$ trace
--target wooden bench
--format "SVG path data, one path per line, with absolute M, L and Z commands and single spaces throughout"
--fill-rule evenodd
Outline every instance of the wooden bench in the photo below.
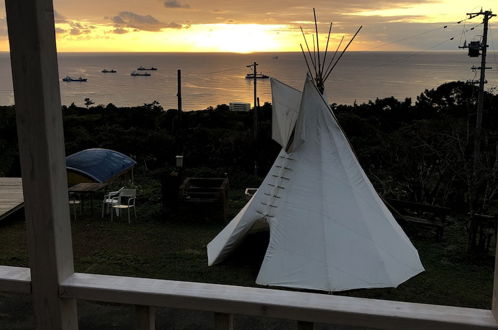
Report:
M 487 253 L 492 245 L 493 237 L 497 237 L 497 218 L 496 216 L 480 214 L 475 214 L 470 217 L 468 232 L 469 236 L 469 243 L 468 247 L 470 252 Z
M 435 230 L 436 238 L 438 240 L 442 240 L 445 228 L 448 224 L 447 217 L 450 212 L 450 209 L 445 207 L 431 205 L 391 199 L 385 200 L 387 207 L 392 211 L 395 218 L 399 221 L 406 223 L 411 223 L 429 228 Z
M 181 204 L 191 206 L 189 207 L 201 208 L 212 207 L 213 211 L 219 214 L 221 210 L 221 216 L 225 221 L 228 211 L 228 191 L 229 185 L 228 178 L 203 178 L 187 177 L 183 182 L 179 188 L 178 196 Z

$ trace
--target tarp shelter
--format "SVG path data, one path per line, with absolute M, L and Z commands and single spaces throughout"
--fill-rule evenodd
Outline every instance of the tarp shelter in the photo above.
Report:
M 97 148 L 91 148 L 75 153 L 66 157 L 66 165 L 68 173 L 68 180 L 69 184 L 75 184 L 85 182 L 94 182 L 103 183 L 108 181 L 129 171 L 136 165 L 136 161 L 129 157 L 119 152 L 113 150 Z
M 424 270 L 417 251 L 376 192 L 360 165 L 331 108 L 308 76 L 299 102 L 293 104 L 286 101 L 296 99 L 296 90 L 272 79 L 273 104 L 289 113 L 277 127 L 281 131 L 274 134 L 283 148 L 263 182 L 251 199 L 231 222 L 208 244 L 208 264 L 212 265 L 220 262 L 231 253 L 254 225 L 263 221 L 270 225 L 270 241 L 256 283 L 264 285 L 331 291 L 339 291 L 362 288 L 395 287 Z M 295 127 L 290 135 L 288 127 Z

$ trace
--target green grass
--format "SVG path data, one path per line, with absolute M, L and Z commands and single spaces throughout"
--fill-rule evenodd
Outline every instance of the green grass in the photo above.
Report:
M 267 239 L 263 233 L 249 238 L 232 257 L 220 265 L 207 267 L 206 244 L 225 226 L 222 222 L 178 214 L 160 215 L 157 208 L 152 212 L 144 200 L 142 206 L 137 209 L 138 219 L 130 225 L 123 216 L 111 223 L 108 215 L 102 220 L 98 212 L 93 216 L 87 213 L 80 216 L 72 224 L 75 271 L 82 272 L 223 284 L 253 286 L 265 251 Z M 426 271 L 396 288 L 350 291 L 339 294 L 351 296 L 490 309 L 491 305 L 492 283 L 494 260 L 493 256 L 473 256 L 467 253 L 466 246 L 467 235 L 461 220 L 455 219 L 447 230 L 442 242 L 437 242 L 432 232 L 426 232 L 415 227 L 407 231 L 419 252 Z M 21 214 L 0 224 L 0 265 L 28 266 L 25 225 Z M 231 191 L 230 216 L 234 215 L 245 202 L 242 189 L 235 189 Z M 15 312 L 0 302 L 0 329 L 6 323 L 14 329 L 14 323 L 23 325 L 25 321 L 1 316 Z M 86 315 L 84 311 L 94 313 L 94 307 L 83 304 L 81 315 Z M 21 303 L 14 300 L 13 304 L 21 311 L 27 310 L 16 305 Z M 103 312 L 102 319 L 106 319 L 110 316 Z M 11 301 L 4 296 L 0 300 Z M 112 304 L 109 313 L 114 314 Z

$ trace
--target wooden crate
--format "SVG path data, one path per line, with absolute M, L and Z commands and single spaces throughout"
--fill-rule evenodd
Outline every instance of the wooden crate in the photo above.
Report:
M 189 211 L 202 211 L 204 217 L 226 220 L 228 209 L 228 193 L 229 183 L 228 178 L 203 178 L 187 177 L 183 182 L 179 188 L 178 197 L 181 206 L 186 206 Z

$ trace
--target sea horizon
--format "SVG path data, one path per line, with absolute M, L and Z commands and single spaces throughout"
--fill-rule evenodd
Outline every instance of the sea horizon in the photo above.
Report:
M 217 52 L 201 51 L 177 51 L 173 52 L 161 51 L 146 51 L 148 52 L 140 51 L 57 51 L 57 54 L 227 54 L 240 55 L 263 54 L 274 54 L 297 53 L 302 54 L 302 51 L 278 51 L 234 52 L 223 52 L 215 51 Z M 462 50 L 348 50 L 347 53 L 457 53 L 462 54 Z M 0 51 L 0 54 L 9 54 L 11 51 Z M 336 51 L 329 49 L 327 54 L 331 54 Z M 493 50 L 488 50 L 488 54 L 493 52 Z M 320 54 L 325 53 L 322 50 Z
M 246 66 L 256 61 L 259 65 L 257 70 L 301 90 L 308 69 L 301 52 L 216 53 L 206 52 L 59 52 L 58 56 L 61 96 L 62 104 L 83 106 L 85 98 L 89 98 L 98 105 L 137 106 L 158 101 L 164 109 L 177 109 L 177 70 L 182 69 L 182 93 L 184 110 L 200 110 L 232 102 L 245 102 L 253 105 L 253 87 L 251 79 L 244 79 L 249 70 Z M 478 79 L 471 67 L 480 65 L 480 59 L 470 59 L 465 51 L 451 50 L 439 51 L 352 51 L 345 54 L 327 82 L 326 91 L 330 103 L 345 104 L 362 103 L 392 96 L 400 100 L 407 98 L 414 99 L 426 89 L 433 89 L 446 82 Z M 0 72 L 5 78 L 0 83 L 0 105 L 10 105 L 14 103 L 10 68 L 9 52 L 0 52 Z M 271 91 L 269 79 L 258 79 L 257 86 L 260 103 L 271 102 Z M 153 66 L 159 68 L 149 77 L 131 77 L 130 73 L 140 66 Z M 488 70 L 486 89 L 498 86 L 498 70 Z M 66 76 L 87 78 L 87 82 L 64 82 L 60 80 Z M 497 69 L 496 52 L 489 51 L 489 65 Z M 103 74 L 102 69 L 115 69 L 117 73 Z

